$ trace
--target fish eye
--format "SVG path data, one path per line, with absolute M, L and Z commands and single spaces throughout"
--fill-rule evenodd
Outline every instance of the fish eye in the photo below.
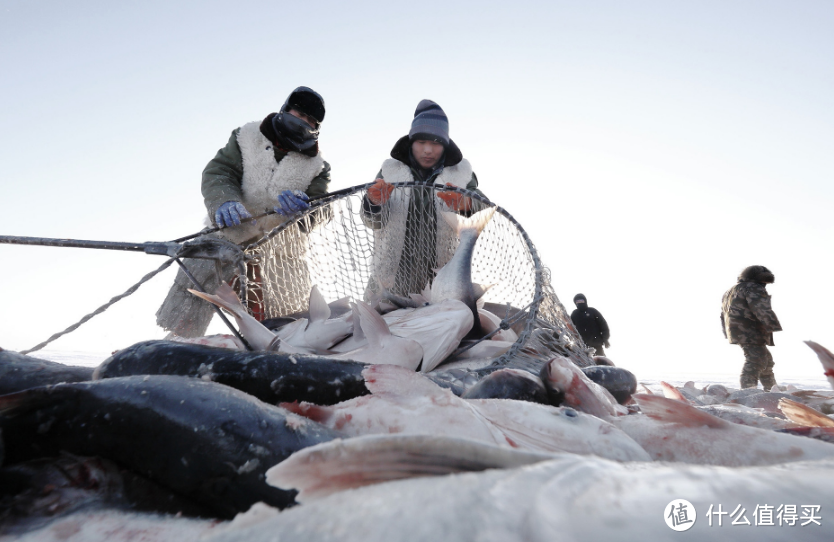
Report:
M 565 409 L 564 412 L 565 415 L 569 417 L 577 417 L 578 415 L 576 411 L 572 409 Z

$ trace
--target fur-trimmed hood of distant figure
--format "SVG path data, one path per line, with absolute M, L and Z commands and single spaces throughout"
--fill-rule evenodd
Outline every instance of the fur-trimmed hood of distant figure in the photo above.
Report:
M 775 279 L 774 275 L 770 270 L 763 266 L 757 265 L 746 267 L 738 277 L 738 282 L 755 282 L 763 284 L 769 284 L 774 283 Z
M 395 144 L 391 151 L 390 156 L 394 159 L 399 161 L 409 166 L 411 165 L 410 158 L 411 142 L 408 135 L 399 139 Z M 444 167 L 449 167 L 458 165 L 463 159 L 462 152 L 452 139 L 446 147 L 444 157 Z

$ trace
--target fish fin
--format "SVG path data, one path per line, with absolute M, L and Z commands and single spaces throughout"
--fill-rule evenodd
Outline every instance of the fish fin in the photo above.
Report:
M 834 354 L 826 348 L 816 342 L 810 341 L 804 341 L 817 355 L 824 369 L 824 374 L 828 379 L 833 389 L 834 387 Z
M 316 286 L 314 285 L 311 289 L 309 299 L 309 308 L 310 322 L 319 321 L 324 321 L 331 317 L 331 309 L 325 299 Z
M 814 409 L 808 406 L 783 397 L 778 404 L 779 408 L 789 420 L 799 425 L 813 427 L 834 427 L 834 420 Z
M 396 305 L 385 300 L 381 300 L 377 302 L 377 306 L 380 312 L 383 313 L 391 312 L 400 308 L 396 306 Z
M 662 381 L 660 383 L 664 396 L 667 398 L 683 402 L 687 404 L 691 404 L 691 402 L 674 386 L 666 382 Z
M 328 305 L 331 310 L 331 315 L 333 310 L 337 310 L 341 312 L 345 312 L 351 309 L 352 305 L 350 296 L 346 296 L 329 303 Z
M 515 450 L 476 441 L 447 436 L 395 434 L 359 436 L 344 440 L 337 439 L 300 450 L 266 472 L 266 480 L 269 485 L 286 489 L 294 488 L 299 490 L 298 501 L 304 503 L 341 491 L 389 481 L 428 476 L 441 476 L 455 473 L 481 471 L 494 468 L 514 468 L 554 458 L 552 454 Z
M 398 397 L 418 395 L 428 397 L 444 397 L 452 392 L 441 387 L 422 375 L 401 366 L 385 364 L 370 365 L 362 371 L 366 387 L 373 395 L 396 399 Z
M 274 339 L 272 339 L 265 350 L 268 352 L 279 352 L 281 346 L 282 340 L 277 334 Z
M 370 345 L 375 348 L 380 348 L 384 337 L 390 335 L 390 331 L 388 326 L 382 317 L 374 310 L 364 302 L 358 301 L 356 307 L 359 313 L 360 326 L 365 337 L 367 338 Z
M 477 301 L 481 303 L 481 309 L 484 303 L 483 297 L 490 289 L 497 284 L 481 284 L 472 282 L 473 292 L 475 297 Z
M 645 394 L 650 395 L 654 395 L 654 391 L 653 393 L 645 384 L 641 383 L 640 384 L 645 391 Z
M 459 235 L 462 230 L 467 229 L 474 229 L 479 235 L 492 218 L 496 210 L 496 207 L 488 207 L 468 217 L 463 216 L 459 214 L 445 211 L 441 211 L 441 215 L 446 222 Z
M 350 303 L 351 311 L 350 320 L 353 326 L 353 335 L 358 342 L 365 338 L 365 336 L 361 326 L 361 320 L 358 309 L 356 303 Z
M 220 296 L 197 291 L 192 289 L 188 289 L 189 292 L 198 297 L 216 305 L 226 310 L 237 317 L 241 316 L 239 311 L 243 309 L 242 305 L 238 302 L 237 304 L 233 304 L 220 297 Z
M 649 417 L 663 422 L 674 423 L 689 427 L 707 426 L 713 428 L 723 428 L 730 427 L 731 423 L 696 408 L 680 401 L 656 395 L 635 394 L 631 396 L 637 401 L 642 412 Z

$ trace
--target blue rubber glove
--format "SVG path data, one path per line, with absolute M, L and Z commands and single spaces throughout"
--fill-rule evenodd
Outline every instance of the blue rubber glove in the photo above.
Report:
M 274 209 L 276 213 L 281 215 L 286 216 L 306 210 L 310 207 L 307 201 L 309 201 L 309 197 L 303 192 L 299 190 L 292 191 L 286 190 L 277 196 L 278 204 Z
M 240 225 L 241 221 L 252 218 L 252 216 L 244 206 L 239 202 L 233 201 L 229 201 L 222 204 L 217 210 L 215 214 L 215 222 L 220 228 Z

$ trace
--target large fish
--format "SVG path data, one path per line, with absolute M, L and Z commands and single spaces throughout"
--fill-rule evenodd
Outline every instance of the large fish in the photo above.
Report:
M 79 382 L 92 380 L 93 368 L 70 366 L 25 355 L 12 351 L 0 349 L 0 395 L 11 393 L 30 388 L 65 382 Z
M 389 364 L 398 365 L 415 371 L 424 357 L 424 351 L 420 344 L 413 340 L 393 335 L 382 317 L 368 305 L 360 301 L 354 306 L 354 310 L 358 312 L 362 331 L 366 339 L 366 344 L 358 349 L 331 357 L 352 360 L 372 364 Z
M 322 353 L 352 333 L 352 324 L 349 315 L 343 315 L 338 318 L 330 319 L 331 309 L 315 285 L 311 290 L 309 300 L 309 319 L 300 319 L 286 325 L 274 332 L 252 317 L 229 285 L 223 282 L 213 295 L 189 289 L 192 294 L 229 311 L 237 321 L 243 336 L 255 350 L 272 350 L 290 353 Z
M 411 311 L 389 324 L 390 332 L 394 335 L 410 339 L 419 343 L 423 351 L 423 360 L 419 370 L 424 373 L 432 370 L 445 360 L 449 355 L 457 349 L 461 341 L 472 329 L 474 320 L 471 311 L 463 302 L 453 299 L 447 299 L 440 302 L 418 308 Z
M 603 387 L 621 404 L 625 404 L 636 391 L 637 385 L 637 381 L 635 375 L 628 370 L 618 367 L 602 365 L 596 365 L 580 369 L 589 379 Z
M 764 414 L 760 411 L 743 405 L 731 403 L 725 404 L 714 404 L 710 405 L 696 406 L 697 409 L 727 421 L 730 422 L 757 428 L 769 430 L 777 430 L 795 427 L 795 424 L 785 419 L 771 417 Z
M 480 234 L 489 222 L 496 211 L 496 207 L 490 207 L 474 214 L 470 217 L 464 217 L 456 213 L 441 212 L 441 216 L 458 234 L 460 242 L 451 260 L 439 270 L 431 285 L 431 291 L 430 300 L 433 305 L 448 299 L 453 299 L 463 302 L 472 312 L 475 331 L 480 331 L 479 315 L 476 303 L 483 293 L 478 292 L 472 282 L 471 268 L 475 245 Z
M 241 333 L 254 349 L 264 351 L 272 349 L 276 344 L 277 340 L 276 335 L 253 317 L 242 304 L 239 298 L 228 284 L 222 283 L 213 295 L 191 289 L 187 290 L 194 295 L 225 309 L 233 315 L 239 326 Z
M 210 511 L 166 489 L 136 473 L 127 470 L 111 461 L 97 457 L 80 457 L 67 454 L 54 458 L 41 458 L 4 467 L 0 471 L 0 528 L 0 534 L 17 535 L 32 531 L 47 524 L 57 516 L 66 515 L 78 510 L 90 510 L 99 508 L 179 514 L 194 517 L 210 517 Z
M 548 404 L 548 396 L 547 391 L 540 378 L 526 371 L 515 369 L 500 369 L 483 378 L 475 385 L 460 396 L 464 399 L 510 399 L 535 402 L 542 404 Z
M 319 404 L 333 404 L 368 393 L 361 373 L 367 364 L 310 355 L 239 351 L 165 341 L 147 341 L 138 343 L 115 353 L 101 364 L 94 372 L 95 379 L 140 375 L 174 375 L 195 377 L 216 382 L 236 388 L 269 403 L 300 401 L 310 401 Z
M 218 517 L 230 518 L 259 501 L 281 508 L 293 503 L 294 494 L 267 485 L 264 480 L 265 471 L 301 448 L 341 437 L 339 433 L 221 384 L 176 376 L 135 376 L 38 388 L 0 397 L 0 424 L 6 465 L 46 456 L 55 456 L 64 451 L 77 455 L 98 456 L 114 461 L 204 506 Z
M 559 454 L 556 458 L 524 466 L 467 473 L 389 481 L 333 494 L 269 516 L 259 509 L 261 520 L 216 534 L 205 542 L 272 542 L 278 540 L 314 540 L 318 542 L 422 542 L 427 540 L 565 542 L 625 540 L 630 541 L 676 542 L 683 540 L 731 540 L 735 542 L 829 541 L 834 539 L 834 522 L 827 521 L 834 470 L 834 461 L 828 460 L 767 467 L 728 469 L 720 467 L 658 463 L 618 463 L 591 456 Z M 694 520 L 688 532 L 678 532 L 667 526 L 666 517 L 671 510 L 679 520 Z M 670 508 L 671 501 L 685 498 L 695 507 L 684 514 Z M 381 454 L 367 455 L 367 466 L 372 468 L 376 459 L 396 465 L 395 458 Z M 796 521 L 789 521 L 790 506 L 795 506 Z M 355 474 L 349 463 L 344 473 L 346 478 Z M 769 517 L 774 525 L 763 525 Z
M 557 355 L 544 365 L 541 371 L 541 378 L 547 388 L 553 404 L 563 404 L 601 418 L 627 414 L 627 409 L 618 403 L 608 390 L 589 379 L 579 367 L 567 358 Z
M 635 398 L 644 414 L 619 417 L 613 420 L 616 425 L 636 441 L 656 460 L 700 464 L 720 465 L 729 467 L 763 465 L 828 458 L 834 458 L 834 447 L 827 443 L 729 422 L 679 401 L 655 395 L 635 394 Z
M 648 455 L 633 441 L 609 423 L 569 408 L 560 408 L 523 401 L 504 399 L 481 399 L 465 400 L 438 386 L 422 375 L 392 365 L 374 365 L 363 371 L 367 385 L 372 394 L 328 407 L 308 404 L 281 405 L 350 436 L 393 433 L 446 435 L 472 439 L 490 444 L 536 451 L 564 451 L 583 454 L 595 454 L 617 460 L 649 460 Z

